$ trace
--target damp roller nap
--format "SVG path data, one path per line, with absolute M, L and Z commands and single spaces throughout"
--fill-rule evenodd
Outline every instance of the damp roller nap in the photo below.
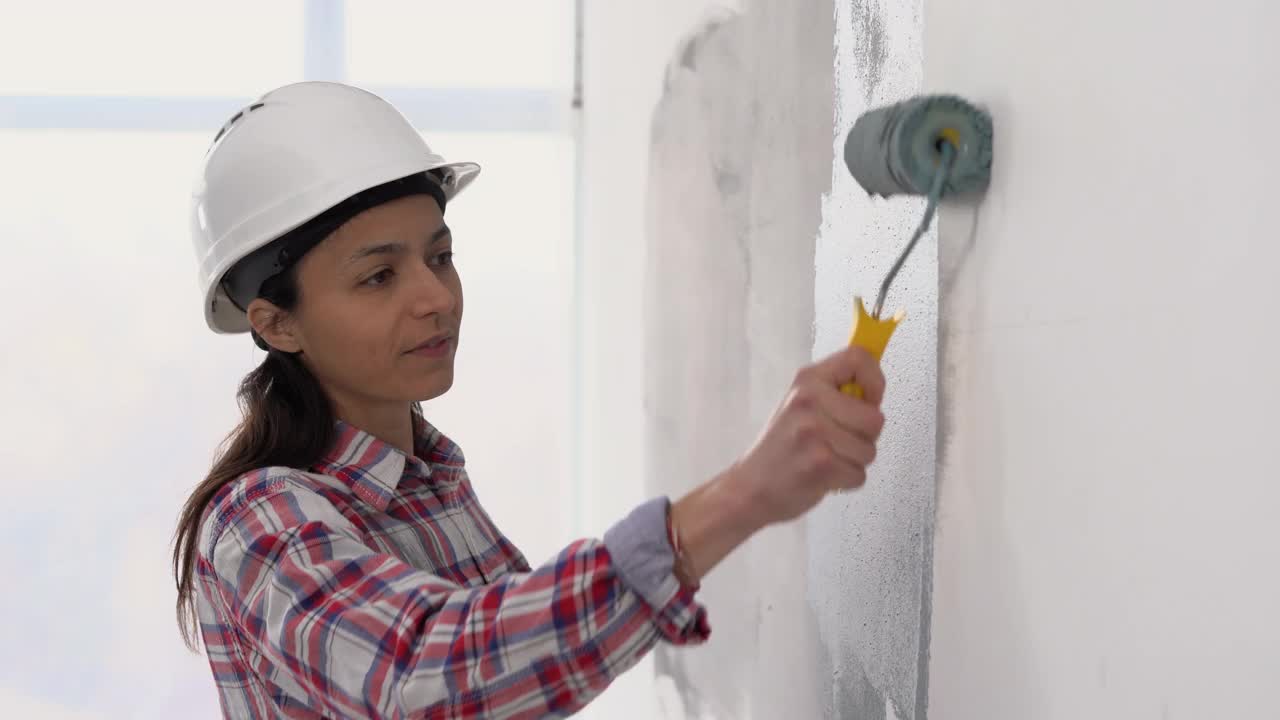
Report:
M 881 316 L 890 286 L 912 250 L 929 227 L 941 199 L 980 193 L 988 187 L 992 157 L 992 120 L 987 112 L 954 95 L 925 95 L 869 111 L 857 119 L 846 140 L 843 157 L 852 176 L 870 196 L 917 195 L 928 198 L 921 223 L 881 283 L 872 311 L 868 312 L 861 297 L 854 297 L 854 320 L 849 345 L 861 347 L 880 360 L 892 334 L 904 315 L 901 311 L 887 318 Z M 844 393 L 862 397 L 862 389 L 851 381 L 840 388 Z

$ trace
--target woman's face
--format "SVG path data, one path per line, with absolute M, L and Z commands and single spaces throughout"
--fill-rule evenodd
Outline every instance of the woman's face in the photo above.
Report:
M 452 238 L 436 200 L 427 195 L 411 195 L 361 212 L 303 256 L 297 267 L 299 302 L 284 324 L 306 363 L 339 406 L 373 406 L 431 399 L 446 392 L 453 382 L 453 368 L 463 309 L 461 282 L 452 261 Z

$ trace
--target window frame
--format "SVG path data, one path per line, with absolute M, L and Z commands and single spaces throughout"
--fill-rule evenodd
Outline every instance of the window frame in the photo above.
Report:
M 572 90 L 562 91 L 533 88 L 441 88 L 398 86 L 366 86 L 399 108 L 420 132 L 541 132 L 575 134 L 574 111 L 580 108 L 580 51 L 576 51 Z M 199 95 L 185 96 L 108 96 L 63 94 L 41 95 L 0 94 L 0 129 L 101 129 L 154 131 L 216 130 L 231 114 L 251 103 L 253 98 Z M 303 80 L 345 81 L 347 76 L 345 0 L 303 0 Z M 580 47 L 580 20 L 575 31 L 575 44 Z M 581 1 L 574 3 L 580 17 Z
M 420 132 L 516 132 L 570 135 L 575 154 L 573 214 L 571 319 L 571 376 L 569 465 L 570 517 L 575 533 L 585 527 L 582 494 L 585 453 L 581 443 L 585 409 L 583 376 L 585 308 L 582 223 L 583 156 L 583 20 L 585 0 L 573 0 L 573 76 L 569 90 L 512 87 L 500 88 L 444 88 L 370 85 L 365 87 L 395 105 Z M 253 102 L 253 98 L 205 95 L 175 96 L 53 94 L 49 95 L 0 94 L 0 129 L 133 130 L 147 132 L 180 131 L 216 131 L 231 115 Z M 303 80 L 345 81 L 348 74 L 346 0 L 303 0 Z

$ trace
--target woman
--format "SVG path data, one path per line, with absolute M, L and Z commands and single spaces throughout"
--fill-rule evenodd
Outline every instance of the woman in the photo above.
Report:
M 473 495 L 460 450 L 422 416 L 419 403 L 450 388 L 464 304 L 444 210 L 480 171 L 473 163 L 445 163 L 395 109 L 374 95 L 342 84 L 308 82 L 276 89 L 229 120 L 207 153 L 193 200 L 192 228 L 204 289 L 206 321 L 216 333 L 248 332 L 267 355 L 238 390 L 244 418 L 182 510 L 174 550 L 179 619 L 189 645 L 200 631 L 227 717 L 538 717 L 568 715 L 582 707 L 659 642 L 693 645 L 710 635 L 704 609 L 693 599 L 701 579 L 754 531 L 798 517 L 831 490 L 861 486 L 882 425 L 883 379 L 874 360 L 861 351 L 842 351 L 803 371 L 759 440 L 738 462 L 676 502 L 660 497 L 641 505 L 598 539 L 577 541 L 534 570 L 495 526 Z M 843 396 L 836 387 L 853 378 L 865 388 L 866 401 Z

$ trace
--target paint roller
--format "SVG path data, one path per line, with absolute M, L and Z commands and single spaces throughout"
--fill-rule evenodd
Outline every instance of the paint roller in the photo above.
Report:
M 872 311 L 868 314 L 861 297 L 855 297 L 855 317 L 849 345 L 862 347 L 880 360 L 892 334 L 904 315 L 901 311 L 888 319 L 881 316 L 888 290 L 910 253 L 929 227 L 941 198 L 981 193 L 988 187 L 992 157 L 992 120 L 987 112 L 954 95 L 925 95 L 869 111 L 858 118 L 847 136 L 844 152 L 846 166 L 862 188 L 871 196 L 920 195 L 928 198 L 922 221 L 882 282 Z M 851 381 L 840 388 L 847 394 L 862 397 L 862 389 Z

